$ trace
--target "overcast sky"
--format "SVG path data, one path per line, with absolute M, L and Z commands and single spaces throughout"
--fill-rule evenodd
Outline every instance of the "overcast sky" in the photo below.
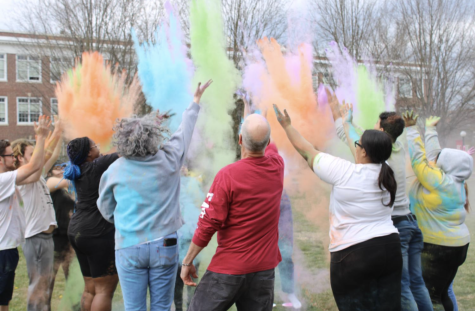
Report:
M 14 22 L 11 17 L 12 15 L 12 10 L 14 10 L 15 6 L 15 1 L 13 0 L 0 0 L 0 30 L 13 30 L 12 22 Z

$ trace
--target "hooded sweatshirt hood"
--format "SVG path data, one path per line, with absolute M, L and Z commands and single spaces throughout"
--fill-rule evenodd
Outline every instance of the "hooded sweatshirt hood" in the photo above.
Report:
M 456 179 L 461 182 L 468 179 L 471 175 L 473 170 L 473 158 L 465 152 L 461 150 L 447 148 L 443 148 L 437 160 L 436 166 L 443 170 L 446 174 L 450 175 Z

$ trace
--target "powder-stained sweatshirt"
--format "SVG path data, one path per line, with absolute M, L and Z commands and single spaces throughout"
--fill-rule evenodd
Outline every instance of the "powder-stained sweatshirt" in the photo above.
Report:
M 407 128 L 407 137 L 412 166 L 417 178 L 411 188 L 410 192 L 411 210 L 417 217 L 418 223 L 424 237 L 424 242 L 437 245 L 448 246 L 463 246 L 470 242 L 470 235 L 465 222 L 466 212 L 464 208 L 466 197 L 464 186 L 465 181 L 471 176 L 473 168 L 473 158 L 466 153 L 460 150 L 446 148 L 441 151 L 436 165 L 431 165 L 426 156 L 425 146 L 415 125 Z M 435 143 L 433 140 L 435 128 L 427 127 L 426 132 L 428 144 Z M 431 156 L 435 158 L 437 152 L 437 145 L 431 145 Z
M 180 210 L 179 198 L 180 192 L 180 170 L 185 160 L 200 107 L 196 103 L 192 103 L 183 114 L 182 123 L 178 129 L 156 154 L 143 157 L 121 158 L 114 162 L 102 176 L 99 188 L 99 198 L 97 202 L 98 208 L 105 219 L 115 224 L 115 248 L 120 249 L 159 239 L 178 230 L 183 225 L 183 221 Z
M 403 144 L 398 140 L 393 144 L 391 156 L 387 161 L 394 173 L 395 178 L 397 185 L 396 197 L 394 202 L 392 216 L 397 216 L 406 215 L 410 213 L 409 204 L 410 206 L 410 201 L 406 193 L 406 163 L 405 150 Z M 346 136 L 341 117 L 335 121 L 336 131 L 338 136 L 342 141 L 346 142 Z M 356 133 L 358 131 L 353 131 Z

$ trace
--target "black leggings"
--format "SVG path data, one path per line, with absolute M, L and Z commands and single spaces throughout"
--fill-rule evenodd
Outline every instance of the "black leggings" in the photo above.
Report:
M 458 268 L 465 262 L 469 245 L 457 247 L 451 247 L 432 244 L 424 243 L 424 248 L 422 252 L 422 271 L 424 280 L 434 306 L 434 310 L 435 310 L 442 305 L 445 311 L 452 311 L 454 307 L 451 299 L 448 294 L 449 287 L 456 275 Z
M 382 311 L 397 311 L 401 310 L 401 290 L 402 256 L 399 235 L 395 233 L 386 236 L 374 238 L 339 251 L 331 253 L 331 262 L 330 266 L 331 286 L 335 300 L 340 311 Z

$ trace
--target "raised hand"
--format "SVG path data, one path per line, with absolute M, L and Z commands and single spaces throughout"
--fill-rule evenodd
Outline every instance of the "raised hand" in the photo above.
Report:
M 201 97 L 205 90 L 210 86 L 213 81 L 214 80 L 209 80 L 209 81 L 202 86 L 201 87 L 201 82 L 199 82 L 197 88 L 195 92 L 193 101 L 197 104 L 199 104 Z
M 471 148 L 467 150 L 468 149 L 464 146 L 463 150 L 469 155 L 473 155 L 475 152 L 475 147 L 471 147 Z
M 53 118 L 54 121 L 55 131 L 59 131 L 62 132 L 64 128 L 63 125 L 62 121 L 61 120 L 58 115 L 54 115 Z
M 344 123 L 345 122 L 352 123 L 353 117 L 353 106 L 351 103 L 347 103 L 343 102 L 343 104 L 340 109 L 341 116 Z
M 442 118 L 435 116 L 430 116 L 430 117 L 426 119 L 426 126 L 436 126 L 440 120 Z
M 406 112 L 402 114 L 402 116 L 405 122 L 405 127 L 408 127 L 416 125 L 418 117 L 420 117 L 416 114 L 415 116 L 413 110 L 409 111 L 406 111 Z
M 336 95 L 331 93 L 331 91 L 326 88 L 325 89 L 325 90 L 328 100 L 329 105 L 331 109 L 334 121 L 341 117 L 340 108 L 340 104 Z
M 284 114 L 279 110 L 278 106 L 274 104 L 273 107 L 278 121 L 284 129 L 289 126 L 291 125 L 291 121 L 290 117 L 287 112 L 285 108 L 284 110 Z
M 37 137 L 47 138 L 49 134 L 49 129 L 51 125 L 51 121 L 49 117 L 43 115 L 39 117 L 38 123 L 34 122 L 34 130 Z

